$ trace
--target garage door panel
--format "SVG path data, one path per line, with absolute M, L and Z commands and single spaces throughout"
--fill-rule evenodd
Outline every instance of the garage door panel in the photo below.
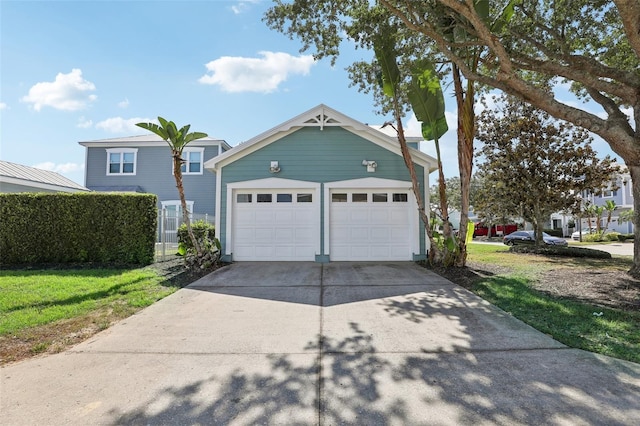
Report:
M 294 222 L 297 224 L 303 224 L 305 225 L 315 220 L 314 218 L 315 214 L 315 210 L 308 208 L 302 209 L 304 210 L 294 212 Z
M 394 202 L 393 193 L 403 193 L 408 195 L 407 190 L 340 189 L 340 193 L 348 193 L 347 202 L 336 202 L 330 201 L 330 260 L 343 261 L 372 260 L 412 260 L 412 226 L 410 220 L 409 204 L 405 202 Z M 367 202 L 352 202 L 354 193 L 368 193 Z M 375 198 L 385 200 L 385 191 L 387 202 L 373 202 L 373 193 L 381 194 Z
M 293 214 L 295 213 L 290 210 L 283 210 L 279 211 L 275 211 L 275 223 L 280 224 L 291 224 L 294 220 L 295 215 Z
M 371 223 L 391 224 L 393 223 L 392 219 L 392 215 L 387 206 L 381 208 L 374 205 L 373 210 L 369 213 L 371 214 L 370 219 Z
M 251 260 L 272 261 L 276 260 L 291 261 L 314 261 L 319 239 L 319 207 L 318 198 L 313 190 L 306 189 L 302 191 L 288 190 L 269 190 L 261 189 L 257 190 L 245 189 L 241 193 L 253 193 L 252 202 L 238 202 L 234 195 L 234 214 L 232 218 L 232 252 L 234 260 Z M 312 195 L 313 202 L 297 203 L 297 192 Z M 271 194 L 272 202 L 256 202 L 258 194 Z M 291 202 L 278 202 L 277 194 L 292 194 L 287 199 Z
M 273 235 L 274 240 L 278 243 L 281 242 L 285 242 L 292 241 L 294 238 L 295 230 L 290 228 L 279 227 L 275 229 L 275 231 Z
M 353 223 L 357 223 L 361 221 L 367 221 L 368 219 L 369 212 L 368 212 L 364 209 L 359 208 L 357 209 L 352 210 L 354 211 L 349 212 L 348 216 L 351 222 Z
M 369 233 L 369 237 L 371 241 L 381 243 L 388 243 L 390 239 L 391 233 L 389 229 L 384 227 L 378 227 L 370 229 Z
M 295 228 L 295 240 L 298 241 L 312 241 L 314 236 L 314 231 L 310 229 L 306 228 Z

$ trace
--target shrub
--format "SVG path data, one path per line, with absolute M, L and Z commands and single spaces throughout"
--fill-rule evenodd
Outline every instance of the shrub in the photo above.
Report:
M 602 232 L 598 233 L 597 232 L 595 233 L 587 234 L 582 237 L 582 241 L 585 242 L 600 242 L 604 241 L 603 233 Z
M 562 229 L 543 229 L 543 231 L 552 236 L 562 238 L 564 237 Z
M 603 251 L 581 247 L 572 247 L 552 246 L 538 247 L 526 245 L 514 245 L 508 250 L 515 253 L 536 254 L 548 256 L 573 257 L 584 258 L 608 259 L 612 258 L 611 254 Z
M 199 244 L 205 245 L 214 241 L 215 237 L 215 226 L 210 224 L 203 220 L 199 220 L 192 223 L 191 226 L 195 237 Z M 189 236 L 186 224 L 182 223 L 177 231 L 178 241 L 186 250 L 194 250 L 193 244 Z
M 605 240 L 608 241 L 617 241 L 620 239 L 618 238 L 621 234 L 620 233 L 613 231 L 615 232 L 606 233 L 604 236 Z
M 619 241 L 623 242 L 630 239 L 633 240 L 634 238 L 634 234 L 619 234 L 617 237 Z
M 149 194 L 80 193 L 13 193 L 0 195 L 0 265 L 72 263 L 125 264 L 148 264 L 154 261 L 157 220 L 157 196 Z
M 214 267 L 220 261 L 220 252 L 221 246 L 219 241 L 215 236 L 215 227 L 207 222 L 201 220 L 190 224 L 195 237 L 202 249 L 202 253 L 196 253 L 195 248 L 189 236 L 186 224 L 183 223 L 178 230 L 179 254 L 184 255 L 185 265 L 190 269 L 198 268 L 204 270 Z

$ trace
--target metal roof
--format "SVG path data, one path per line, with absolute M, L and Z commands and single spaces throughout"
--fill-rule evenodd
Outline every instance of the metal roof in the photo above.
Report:
M 79 144 L 86 147 L 107 146 L 133 146 L 137 147 L 146 145 L 150 146 L 165 145 L 168 143 L 157 135 L 152 133 L 147 134 L 123 137 L 84 141 L 79 142 Z M 225 140 L 217 139 L 210 137 L 205 137 L 191 142 L 189 146 L 216 145 L 220 144 L 226 151 L 232 148 Z
M 80 191 L 88 191 L 87 188 L 55 172 L 18 164 L 5 161 L 0 161 L 0 180 L 6 182 L 11 181 L 14 183 L 30 186 L 49 185 L 60 188 L 60 190 L 69 189 Z

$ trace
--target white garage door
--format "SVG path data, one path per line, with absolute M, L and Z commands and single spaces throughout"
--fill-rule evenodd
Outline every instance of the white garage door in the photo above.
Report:
M 288 189 L 270 190 L 244 190 L 234 190 L 233 199 L 234 206 L 232 242 L 233 259 L 239 261 L 314 261 L 319 237 L 319 201 L 314 190 L 292 190 Z
M 331 191 L 330 198 L 330 257 L 332 261 L 355 261 L 412 260 L 412 232 L 418 232 L 411 227 L 410 214 L 409 191 L 403 190 L 352 190 L 336 189 Z

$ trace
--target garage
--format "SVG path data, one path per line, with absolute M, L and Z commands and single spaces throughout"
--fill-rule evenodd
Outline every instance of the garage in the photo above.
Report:
M 424 224 L 420 220 L 416 198 L 412 190 L 412 180 L 395 134 L 389 135 L 326 106 L 319 105 L 207 161 L 204 168 L 216 174 L 216 233 L 221 241 L 222 261 L 312 261 L 322 263 L 337 261 L 415 261 L 427 259 L 427 249 Z M 437 169 L 437 161 L 419 150 L 419 136 L 410 150 L 417 181 L 423 201 L 429 199 L 429 174 Z
M 335 189 L 330 192 L 330 246 L 331 260 L 340 261 L 373 261 L 394 260 L 403 261 L 412 259 L 412 232 L 409 203 L 409 191 L 400 189 Z
M 308 189 L 280 189 L 276 190 L 260 189 L 244 189 L 233 191 L 233 230 L 232 234 L 233 256 L 235 260 L 270 261 L 315 261 L 318 227 L 318 203 L 315 190 Z

